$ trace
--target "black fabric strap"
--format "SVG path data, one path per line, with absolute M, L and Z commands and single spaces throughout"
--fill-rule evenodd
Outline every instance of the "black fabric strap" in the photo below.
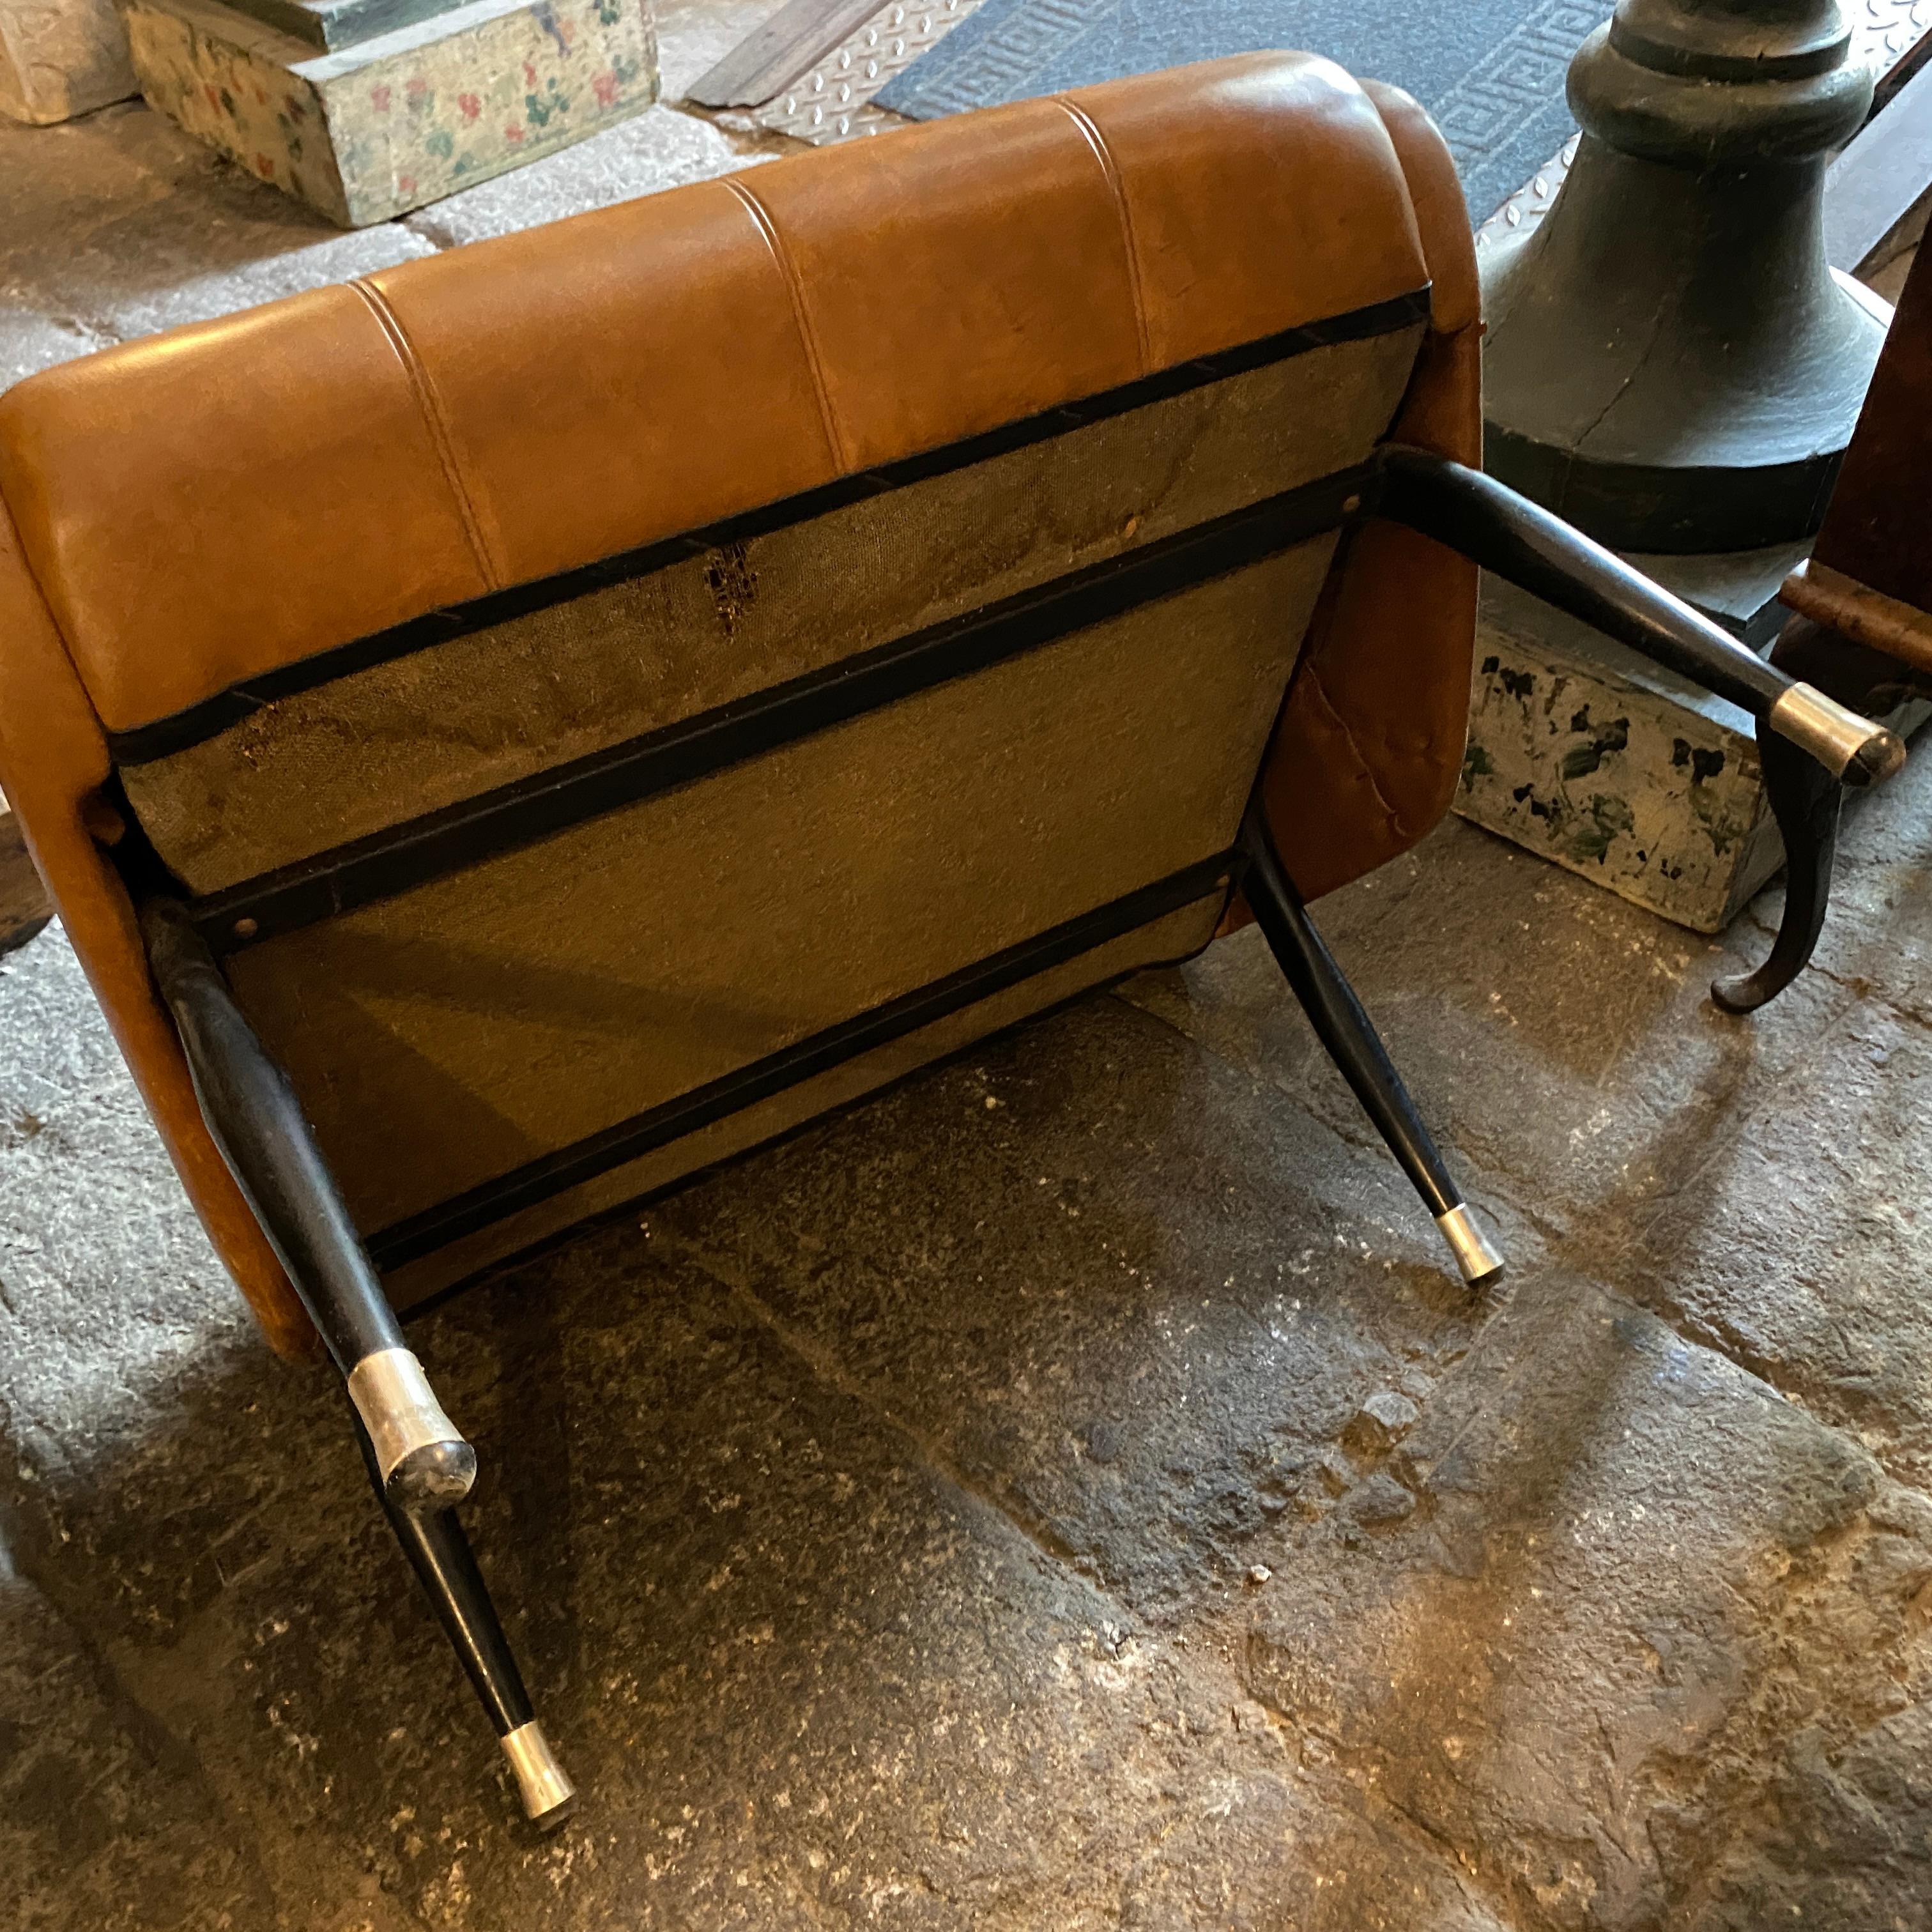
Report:
M 365 1246 L 376 1266 L 386 1272 L 648 1154 L 660 1148 L 1214 895 L 1224 903 L 1240 873 L 1240 857 L 1222 853 L 798 1042 L 562 1149 L 552 1152 L 368 1237 Z
M 743 699 L 421 817 L 190 902 L 195 928 L 217 954 L 232 952 L 412 888 L 786 745 L 1264 559 L 1369 514 L 1380 474 L 1372 463 L 1328 477 Z
M 1428 320 L 1430 290 L 1426 287 L 1208 356 L 961 441 L 844 478 L 694 531 L 426 614 L 235 685 L 198 704 L 143 725 L 107 735 L 110 751 L 118 765 L 155 762 L 220 734 L 269 704 L 377 665 L 656 572 L 690 556 L 810 520 L 844 505 L 941 475 L 1227 378 L 1336 344 L 1391 334 Z

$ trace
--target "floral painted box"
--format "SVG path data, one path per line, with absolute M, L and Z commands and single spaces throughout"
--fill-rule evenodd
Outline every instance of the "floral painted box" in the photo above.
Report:
M 648 0 L 477 0 L 332 50 L 212 0 L 122 0 L 135 71 L 148 102 L 260 177 L 352 228 L 382 221 L 563 147 L 640 111 L 657 97 L 656 39 Z

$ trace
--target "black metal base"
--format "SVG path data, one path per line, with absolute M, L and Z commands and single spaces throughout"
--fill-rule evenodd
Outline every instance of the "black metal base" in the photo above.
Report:
M 1873 86 L 1836 0 L 1622 0 L 1612 20 L 1585 42 L 1569 69 L 1567 97 L 1584 131 L 1549 214 L 1490 252 L 1484 277 L 1488 468 L 1616 549 L 1683 554 L 1748 548 L 1797 540 L 1816 531 L 1884 338 L 1884 320 L 1856 291 L 1834 280 L 1825 255 L 1821 215 L 1826 158 L 1864 122 Z

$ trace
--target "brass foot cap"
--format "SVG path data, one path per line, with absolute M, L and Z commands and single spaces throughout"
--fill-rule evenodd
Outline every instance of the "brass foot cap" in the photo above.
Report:
M 502 1737 L 500 1743 L 514 1772 L 527 1816 L 541 1828 L 548 1830 L 562 1822 L 574 1806 L 575 1788 L 556 1760 L 538 1722 L 533 1719 Z
M 1463 1280 L 1472 1287 L 1484 1286 L 1501 1276 L 1504 1266 L 1503 1258 L 1484 1235 L 1466 1204 L 1459 1205 L 1435 1219 L 1454 1253 Z

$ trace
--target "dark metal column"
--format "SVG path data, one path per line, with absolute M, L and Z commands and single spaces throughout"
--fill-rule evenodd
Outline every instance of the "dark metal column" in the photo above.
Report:
M 1827 155 L 1861 125 L 1873 97 L 1870 73 L 1848 62 L 1851 35 L 1835 0 L 1622 0 L 1613 20 L 1581 48 L 1569 72 L 1568 99 L 1586 133 L 1554 208 L 1523 239 L 1498 244 L 1486 266 L 1486 469 L 1616 549 L 1644 552 L 1724 552 L 1799 539 L 1816 530 L 1884 336 L 1879 313 L 1829 270 L 1823 244 L 1821 187 Z

